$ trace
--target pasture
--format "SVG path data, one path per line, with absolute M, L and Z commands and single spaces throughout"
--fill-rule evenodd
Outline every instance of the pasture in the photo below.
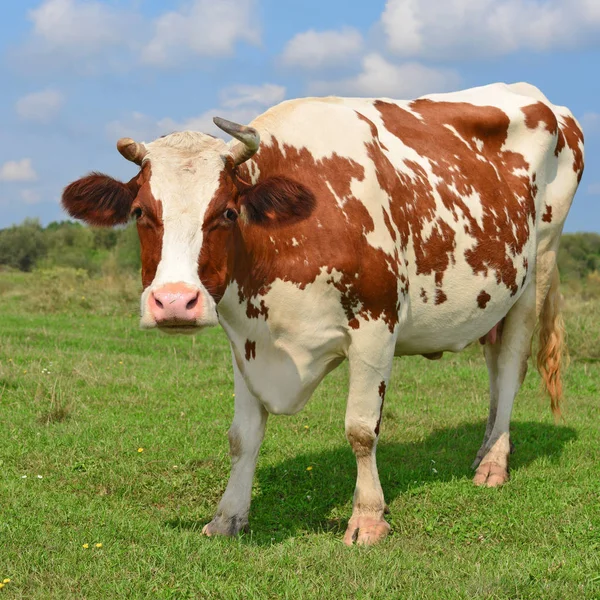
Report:
M 444 598 L 600 598 L 600 300 L 580 294 L 568 296 L 565 308 L 572 363 L 566 373 L 564 419 L 554 425 L 547 398 L 539 392 L 539 377 L 532 365 L 514 407 L 511 481 L 501 489 L 477 489 L 471 483 L 471 463 L 482 440 L 487 414 L 487 372 L 479 345 L 433 363 L 420 357 L 397 359 L 386 398 L 378 462 L 393 532 L 381 545 L 370 548 L 343 546 L 342 535 L 351 512 L 356 466 L 343 426 L 347 385 L 344 365 L 323 382 L 305 410 L 294 417 L 270 417 L 255 480 L 249 532 L 234 540 L 202 537 L 200 528 L 210 520 L 228 479 L 229 461 L 226 433 L 233 414 L 233 382 L 226 335 L 217 328 L 197 337 L 173 337 L 137 330 L 138 281 L 129 278 L 90 280 L 80 272 L 56 270 L 41 274 L 0 273 L 0 580 L 11 579 L 0 592 L 6 598 L 46 599 L 85 598 Z

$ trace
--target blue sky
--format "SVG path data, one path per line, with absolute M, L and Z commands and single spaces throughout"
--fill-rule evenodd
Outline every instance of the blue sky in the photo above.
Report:
M 498 81 L 528 81 L 538 86 L 554 103 L 568 106 L 582 123 L 586 139 L 586 171 L 566 225 L 566 231 L 600 231 L 600 1 L 594 0 L 408 0 L 369 1 L 313 0 L 191 0 L 166 2 L 157 0 L 15 0 L 3 3 L 0 22 L 0 77 L 3 83 L 0 95 L 0 228 L 37 216 L 44 223 L 65 218 L 58 203 L 63 186 L 93 169 L 129 180 L 135 169 L 114 150 L 117 138 L 127 136 L 146 141 L 178 129 L 193 129 L 216 133 L 210 119 L 215 115 L 246 122 L 283 98 L 327 94 L 411 98 L 425 93 L 458 89 Z

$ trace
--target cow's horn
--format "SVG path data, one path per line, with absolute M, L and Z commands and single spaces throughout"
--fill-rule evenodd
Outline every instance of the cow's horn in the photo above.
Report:
M 241 142 L 232 147 L 230 153 L 236 166 L 246 161 L 256 153 L 259 147 L 260 141 L 260 136 L 257 130 L 251 127 L 238 124 L 219 117 L 214 117 L 213 120 L 216 126 Z
M 142 161 L 147 153 L 147 150 L 143 144 L 136 142 L 130 138 L 120 138 L 117 143 L 117 148 L 121 155 L 130 161 L 138 165 L 141 165 Z

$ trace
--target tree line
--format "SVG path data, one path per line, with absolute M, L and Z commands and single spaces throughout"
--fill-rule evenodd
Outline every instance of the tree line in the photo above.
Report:
M 139 242 L 134 223 L 120 228 L 105 228 L 89 227 L 73 221 L 52 222 L 44 228 L 36 219 L 26 219 L 23 223 L 0 230 L 0 269 L 7 268 L 28 272 L 37 269 L 64 267 L 84 270 L 92 277 L 107 271 L 137 272 L 141 266 Z M 591 273 L 600 273 L 600 234 L 594 233 L 563 234 L 558 260 L 561 277 L 564 281 L 585 280 Z
M 99 275 L 109 267 L 113 271 L 138 271 L 141 265 L 138 235 L 134 224 L 119 228 L 108 228 L 88 227 L 76 222 L 69 221 L 53 222 L 43 228 L 37 219 L 26 219 L 23 223 L 0 230 L 0 268 L 9 268 L 27 272 L 56 267 L 64 267 L 85 270 L 91 276 Z

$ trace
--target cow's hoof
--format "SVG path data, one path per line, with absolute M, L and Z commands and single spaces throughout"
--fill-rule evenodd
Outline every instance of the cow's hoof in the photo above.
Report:
M 232 537 L 237 535 L 243 531 L 247 531 L 248 525 L 248 521 L 237 516 L 227 518 L 221 515 L 217 515 L 213 520 L 203 527 L 202 534 L 209 537 L 218 535 Z
M 487 462 L 480 465 L 477 469 L 473 479 L 473 483 L 478 486 L 497 487 L 505 483 L 509 478 L 508 469 L 500 464 L 492 462 Z
M 509 457 L 514 451 L 514 446 L 508 434 L 506 433 L 501 435 L 492 443 L 490 439 L 486 438 L 478 451 L 475 459 L 471 467 L 472 469 L 476 469 L 480 466 L 482 462 L 500 465 L 504 464 L 508 465 Z
M 372 545 L 380 541 L 386 537 L 390 530 L 390 525 L 383 519 L 378 519 L 373 517 L 362 516 L 351 518 L 344 536 L 344 544 L 351 545 L 355 543 L 359 545 Z

